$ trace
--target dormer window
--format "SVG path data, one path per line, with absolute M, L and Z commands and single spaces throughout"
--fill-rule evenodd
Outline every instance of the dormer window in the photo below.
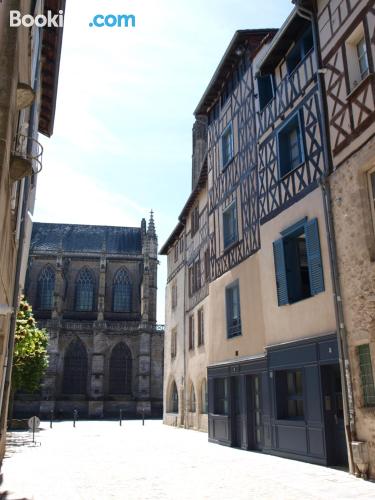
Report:
M 312 30 L 310 26 L 306 33 L 301 36 L 289 53 L 286 59 L 288 74 L 291 74 L 304 58 L 306 57 L 313 47 L 313 39 Z

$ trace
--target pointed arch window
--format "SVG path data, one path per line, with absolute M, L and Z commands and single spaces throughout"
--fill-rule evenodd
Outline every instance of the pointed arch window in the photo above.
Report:
M 72 341 L 66 351 L 64 361 L 63 386 L 63 393 L 68 394 L 86 394 L 87 388 L 88 358 L 86 349 L 81 340 L 77 339 L 77 340 Z
M 38 281 L 37 291 L 38 301 L 38 308 L 42 310 L 53 310 L 53 301 L 55 282 L 55 273 L 51 266 L 45 266 L 42 270 L 39 276 Z
M 176 385 L 176 384 L 173 380 L 173 383 L 171 393 L 170 405 L 170 409 L 172 413 L 178 413 L 178 393 Z
M 76 281 L 75 302 L 75 307 L 76 311 L 92 311 L 94 303 L 94 278 L 92 272 L 87 268 L 83 268 L 79 273 Z
M 112 394 L 131 394 L 132 382 L 132 358 L 131 353 L 128 347 L 125 343 L 121 342 L 114 347 L 111 354 L 110 363 L 109 392 Z
M 113 312 L 131 312 L 132 296 L 132 287 L 128 273 L 126 269 L 122 267 L 116 274 L 114 279 L 113 288 Z

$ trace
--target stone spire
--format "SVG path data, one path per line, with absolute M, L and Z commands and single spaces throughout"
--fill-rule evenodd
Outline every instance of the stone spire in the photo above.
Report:
M 149 220 L 147 234 L 149 238 L 155 238 L 156 240 L 155 222 L 154 224 L 153 210 L 151 210 L 150 214 L 150 218 Z

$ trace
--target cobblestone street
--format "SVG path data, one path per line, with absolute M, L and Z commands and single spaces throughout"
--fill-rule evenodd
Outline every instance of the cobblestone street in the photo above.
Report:
M 146 421 L 145 426 L 139 421 L 125 421 L 121 428 L 117 422 L 81 421 L 74 430 L 71 422 L 55 423 L 51 431 L 48 423 L 42 423 L 41 430 L 36 436 L 36 445 L 32 444 L 31 434 L 27 432 L 10 433 L 7 455 L 3 465 L 4 483 L 2 489 L 8 491 L 7 500 L 24 498 L 39 500 L 171 499 L 175 500 L 192 499 L 281 499 L 354 498 L 358 499 L 375 498 L 375 484 L 354 478 L 346 472 L 260 454 L 233 449 L 208 443 L 206 434 L 164 426 L 160 421 Z

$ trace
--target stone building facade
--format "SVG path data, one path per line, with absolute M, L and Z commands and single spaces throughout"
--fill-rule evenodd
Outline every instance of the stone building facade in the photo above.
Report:
M 38 132 L 50 137 L 53 130 L 63 28 L 52 28 L 45 30 L 37 26 L 13 28 L 9 25 L 9 10 L 19 10 L 24 14 L 38 15 L 47 10 L 57 12 L 65 7 L 65 0 L 1 0 L 0 5 L 0 199 L 0 396 L 0 462 L 4 454 L 6 426 L 11 374 L 16 312 L 19 302 L 19 295 L 24 285 L 32 223 L 30 216 L 33 212 L 38 173 L 42 167 L 42 149 L 38 139 Z
M 330 138 L 331 164 L 327 188 L 330 192 L 337 256 L 337 265 L 340 288 L 340 310 L 341 334 L 347 344 L 345 354 L 349 383 L 350 425 L 353 459 L 360 472 L 375 477 L 375 254 L 374 222 L 375 176 L 375 2 L 362 0 L 336 1 L 319 0 L 317 4 L 316 21 L 320 44 Z
M 163 329 L 156 326 L 157 260 L 157 240 L 152 212 L 147 228 L 144 218 L 139 228 L 35 223 L 32 233 L 26 289 L 26 296 L 32 305 L 39 326 L 46 328 L 49 338 L 49 365 L 40 397 L 20 395 L 15 403 L 15 412 L 20 415 L 39 414 L 47 417 L 51 411 L 58 417 L 71 417 L 75 409 L 80 416 L 93 418 L 118 417 L 121 409 L 124 417 L 155 416 L 162 414 L 163 356 Z

